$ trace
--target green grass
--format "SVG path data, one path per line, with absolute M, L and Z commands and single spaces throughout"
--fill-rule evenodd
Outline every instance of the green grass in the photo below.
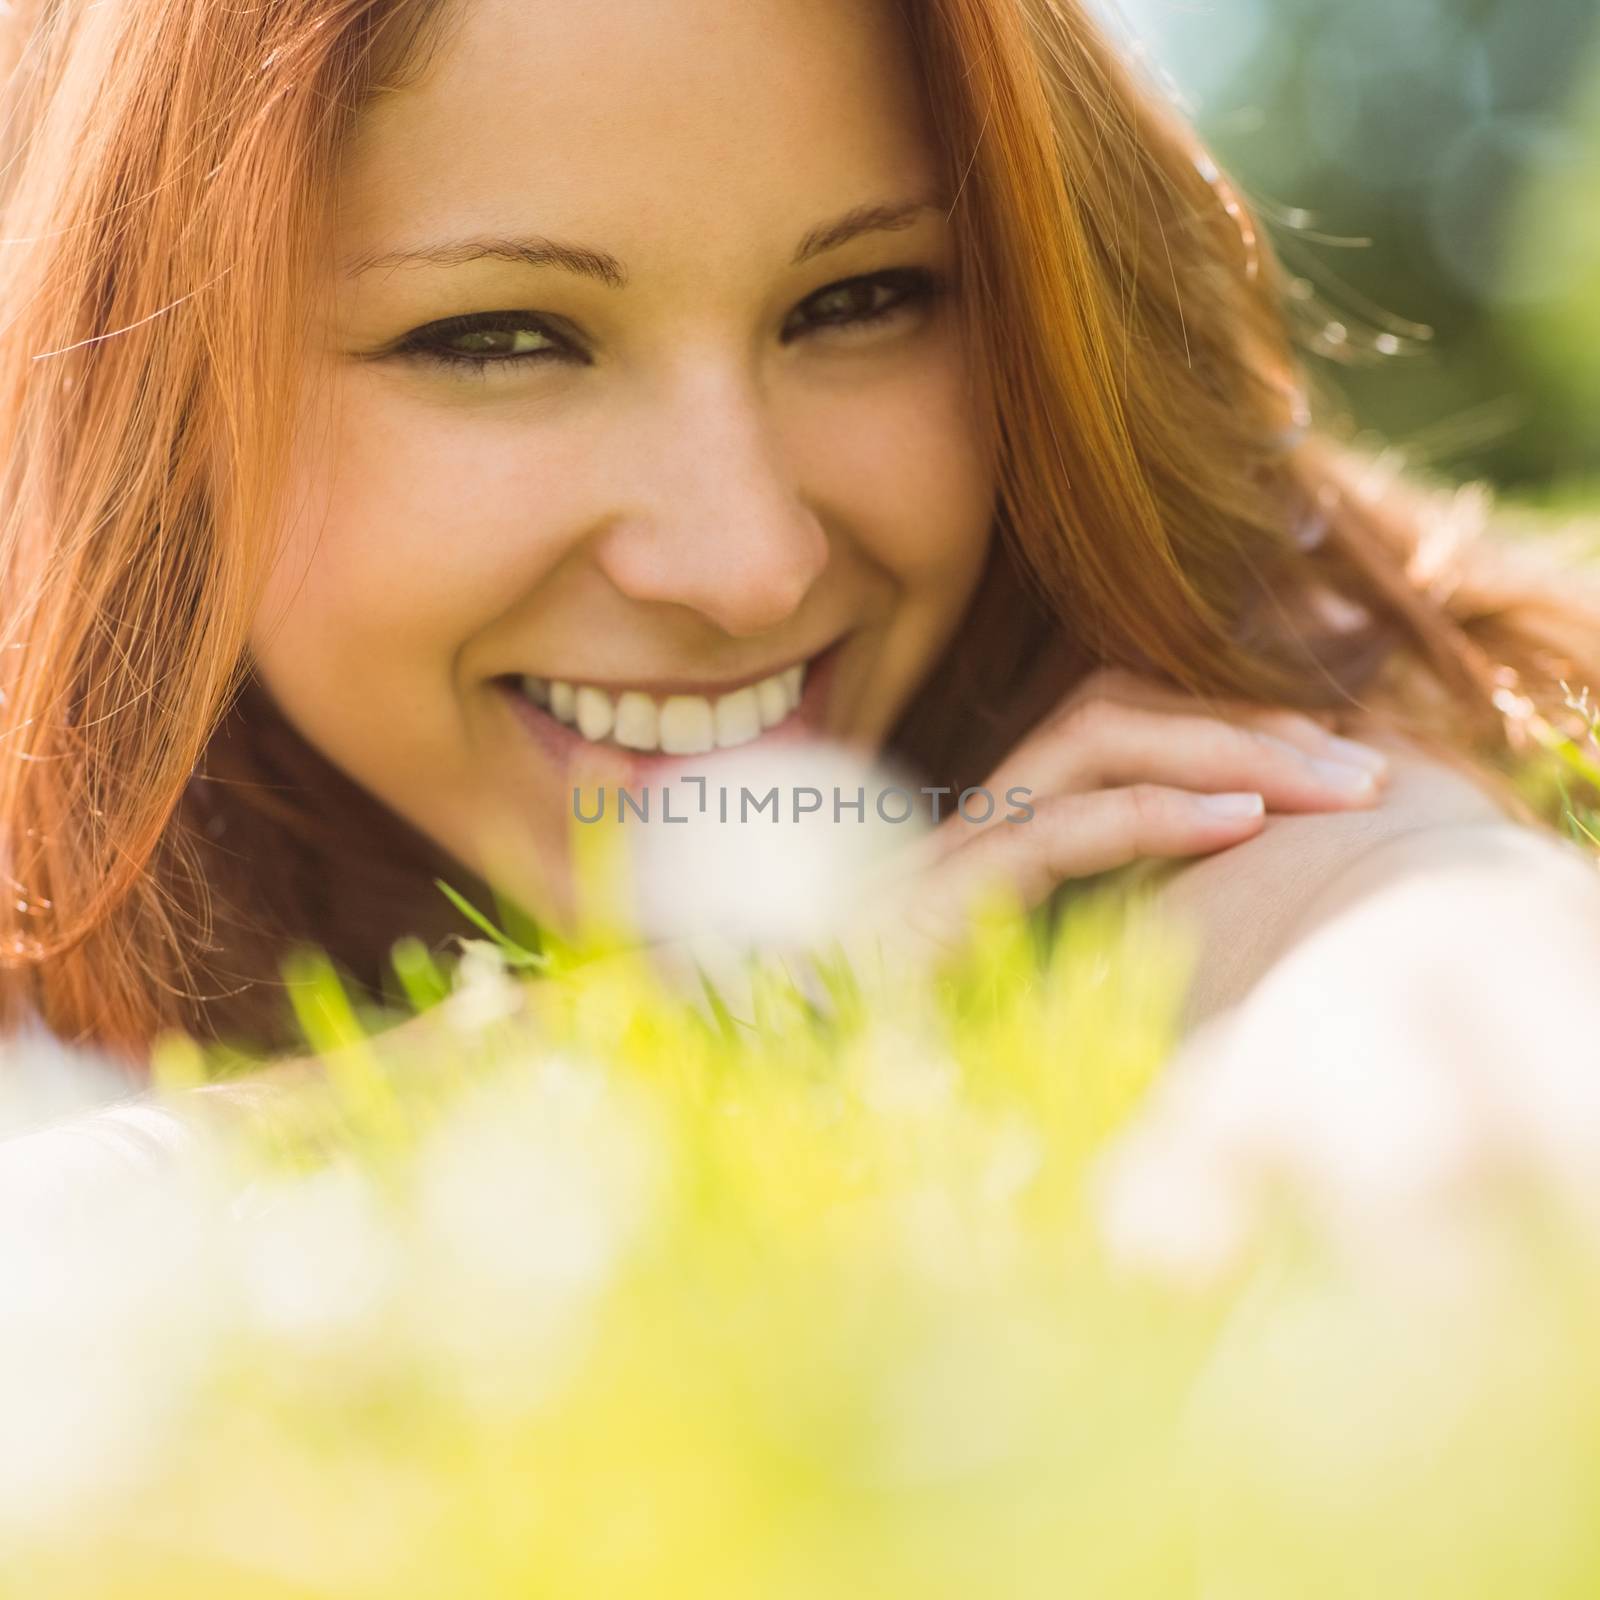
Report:
M 614 944 L 565 946 L 470 908 L 484 937 L 441 952 L 404 940 L 393 951 L 400 986 L 432 1031 L 377 1033 L 315 951 L 286 969 L 307 1036 L 331 1069 L 203 1146 L 211 1158 L 171 1181 L 131 1180 L 52 1236 L 49 1282 L 78 1285 L 55 1324 L 0 1332 L 0 1359 L 15 1376 L 0 1455 L 0 1594 L 85 1597 L 740 1597 L 1373 1597 L 1588 1596 L 1600 1591 L 1600 1279 L 1590 1237 L 1513 1163 L 1485 1169 L 1441 1236 L 1393 1234 L 1371 1258 L 1336 1246 L 1285 1163 L 1232 1173 L 1244 1206 L 1236 1248 L 1196 1274 L 1118 1248 L 1097 1187 L 1169 1059 L 1189 949 L 1131 900 L 1096 893 L 1069 903 L 1050 927 L 997 899 L 976 920 L 968 949 L 937 971 L 866 968 L 818 951 L 811 972 L 754 962 L 736 1000 L 711 981 L 682 993 Z M 1547 745 L 1579 830 L 1593 827 L 1594 753 L 1560 736 Z M 158 1060 L 175 1105 L 215 1068 L 192 1045 L 170 1040 Z M 1179 1244 L 1191 1226 L 1178 1165 L 1168 1226 Z

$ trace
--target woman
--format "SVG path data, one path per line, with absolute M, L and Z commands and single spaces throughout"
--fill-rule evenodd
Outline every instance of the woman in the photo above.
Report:
M 9 841 L 1 1027 L 35 1010 L 56 1033 L 138 1056 L 162 1026 L 273 1044 L 291 1038 L 276 965 L 289 940 L 313 940 L 374 988 L 393 938 L 461 929 L 432 882 L 497 879 L 542 920 L 571 914 L 565 807 L 573 774 L 642 782 L 684 754 L 815 730 L 904 762 L 938 788 L 1029 786 L 1038 809 L 1029 827 L 943 825 L 918 863 L 916 917 L 950 909 L 977 878 L 1001 873 L 1037 902 L 1059 883 L 1145 857 L 1210 858 L 1175 874 L 1171 902 L 1252 932 L 1201 969 L 1195 1015 L 1232 1003 L 1268 967 L 1315 893 L 1380 840 L 1444 824 L 1535 822 L 1503 780 L 1509 690 L 1555 716 L 1562 679 L 1593 683 L 1600 599 L 1471 545 L 1439 560 L 1440 509 L 1311 435 L 1272 254 L 1188 131 L 1129 77 L 1076 6 L 1053 0 L 934 0 L 911 9 L 814 0 L 635 0 L 601 9 L 522 0 L 276 0 L 271 6 L 129 0 L 48 5 L 13 33 L 18 55 L 5 247 L 2 832 Z M 1269 911 L 1287 857 L 1295 904 Z

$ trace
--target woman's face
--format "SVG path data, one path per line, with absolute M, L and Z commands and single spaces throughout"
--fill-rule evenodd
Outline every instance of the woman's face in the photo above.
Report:
M 954 246 L 917 83 L 891 7 L 850 0 L 470 0 L 423 79 L 373 100 L 360 119 L 339 179 L 333 272 L 304 392 L 283 543 L 251 641 L 258 674 L 286 715 L 321 753 L 458 859 L 553 915 L 564 905 L 573 784 L 652 784 L 672 769 L 713 772 L 716 749 L 820 735 L 867 750 L 881 742 L 948 642 L 977 581 L 990 539 L 994 485 L 948 285 Z

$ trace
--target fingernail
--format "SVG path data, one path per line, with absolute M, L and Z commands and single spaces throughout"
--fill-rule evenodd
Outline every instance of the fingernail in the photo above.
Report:
M 1386 772 L 1390 760 L 1384 753 L 1371 746 L 1330 734 L 1327 737 L 1328 748 L 1342 760 L 1355 763 L 1374 773 Z
M 1261 814 L 1264 809 L 1263 797 L 1258 793 L 1234 793 L 1207 794 L 1196 796 L 1200 807 L 1213 815 L 1230 819 L 1237 819 Z
M 1309 758 L 1310 765 L 1329 786 L 1352 795 L 1371 793 L 1375 787 L 1375 776 L 1371 770 L 1351 765 L 1346 762 Z

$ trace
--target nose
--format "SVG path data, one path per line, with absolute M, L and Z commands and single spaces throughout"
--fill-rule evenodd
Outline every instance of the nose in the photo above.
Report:
M 674 603 L 694 609 L 731 636 L 756 635 L 779 626 L 799 609 L 829 560 L 829 540 L 816 514 L 785 470 L 769 413 L 753 384 L 724 375 L 677 390 L 668 401 L 658 395 L 659 417 L 643 423 L 635 412 L 622 438 L 628 501 L 616 511 L 594 546 L 596 562 L 614 587 L 632 600 Z

